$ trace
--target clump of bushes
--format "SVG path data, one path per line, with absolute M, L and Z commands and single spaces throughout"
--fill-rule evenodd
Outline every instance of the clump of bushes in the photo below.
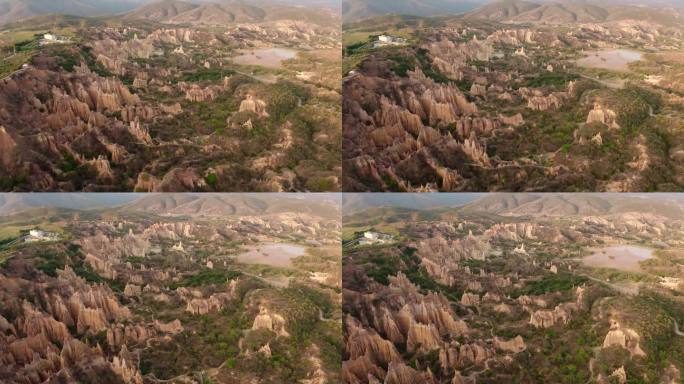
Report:
M 242 275 L 239 271 L 211 269 L 205 269 L 195 275 L 183 278 L 180 282 L 174 283 L 171 288 L 172 289 L 179 287 L 197 287 L 215 284 L 223 284 L 230 280 L 237 278 Z

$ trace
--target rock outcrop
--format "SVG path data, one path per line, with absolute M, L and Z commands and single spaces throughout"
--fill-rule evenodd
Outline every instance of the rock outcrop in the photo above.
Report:
M 0 162 L 3 166 L 8 167 L 11 165 L 13 158 L 13 152 L 17 144 L 7 131 L 6 128 L 0 125 Z
M 497 349 L 507 352 L 515 353 L 519 353 L 523 351 L 527 348 L 522 336 L 518 336 L 510 340 L 502 340 L 497 337 L 494 338 L 494 344 Z
M 629 351 L 632 356 L 645 356 L 646 354 L 640 346 L 640 336 L 633 329 L 621 327 L 620 323 L 615 320 L 611 320 L 610 330 L 606 335 L 603 342 L 603 346 L 604 348 L 612 346 L 619 346 Z
M 261 117 L 268 117 L 269 115 L 267 111 L 267 106 L 265 101 L 258 99 L 253 95 L 249 94 L 240 104 L 239 108 L 239 112 L 250 112 L 255 114 Z
M 594 104 L 594 109 L 590 111 L 588 115 L 586 120 L 587 124 L 595 123 L 599 123 L 607 126 L 612 129 L 618 129 L 621 127 L 617 122 L 617 114 L 613 110 L 609 109 L 603 107 L 599 101 Z
M 532 325 L 539 328 L 549 328 L 559 324 L 564 325 L 569 322 L 573 307 L 574 309 L 576 304 L 572 303 L 571 304 L 559 305 L 552 310 L 538 310 L 532 313 L 529 322 Z
M 285 337 L 289 337 L 289 333 L 286 331 L 285 327 L 286 323 L 284 317 L 276 313 L 271 312 L 266 306 L 261 306 L 259 310 L 259 314 L 255 318 L 253 322 L 252 328 L 253 330 L 262 329 L 266 329 L 275 332 L 279 336 Z

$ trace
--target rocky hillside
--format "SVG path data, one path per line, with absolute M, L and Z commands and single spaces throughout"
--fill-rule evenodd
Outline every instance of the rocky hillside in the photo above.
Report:
M 0 252 L 0 375 L 5 384 L 54 382 L 140 384 L 161 380 L 190 382 L 199 377 L 213 382 L 234 383 L 263 381 L 278 382 L 285 378 L 301 382 L 309 378 L 318 382 L 340 382 L 341 315 L 339 293 L 341 282 L 339 238 L 341 220 L 317 217 L 292 207 L 292 212 L 275 215 L 251 214 L 214 216 L 208 219 L 187 210 L 181 218 L 115 208 L 94 212 L 76 210 L 62 216 L 53 214 L 0 218 L 3 231 Z M 27 241 L 25 228 L 39 228 L 51 233 L 52 238 Z M 217 209 L 229 199 L 219 200 L 206 199 L 207 208 Z M 197 199 L 174 196 L 174 205 L 186 205 Z M 291 255 L 290 247 L 301 252 Z
M 47 16 L 12 25 L 9 34 L 29 37 L 13 45 L 2 40 L 0 50 L 12 55 L 0 82 L 0 189 L 35 191 L 89 190 L 94 191 L 277 191 L 294 190 L 339 191 L 340 116 L 339 28 L 334 27 L 339 19 L 326 9 L 295 12 L 296 7 L 271 4 L 257 7 L 238 2 L 201 5 L 168 1 L 129 15 L 135 19 L 55 17 Z M 59 44 L 43 44 L 37 30 L 47 32 L 53 29 L 68 39 Z M 242 54 L 254 48 L 283 53 L 289 58 Z M 315 14 L 316 22 L 302 21 Z M 179 23 L 184 26 L 171 26 L 160 22 Z M 196 18 L 199 24 L 189 28 Z
M 382 221 L 383 230 L 396 234 L 392 243 L 353 246 L 351 241 L 345 242 L 343 263 L 345 360 L 342 368 L 344 383 L 416 383 L 493 384 L 505 382 L 528 383 L 573 381 L 605 383 L 626 382 L 632 378 L 651 377 L 656 382 L 674 384 L 682 379 L 684 341 L 676 325 L 684 310 L 684 302 L 678 297 L 684 289 L 681 259 L 684 244 L 680 237 L 684 228 L 681 214 L 670 217 L 650 209 L 663 202 L 681 211 L 684 203 L 660 196 L 640 197 L 646 204 L 621 212 L 599 205 L 621 206 L 624 197 L 579 194 L 563 203 L 565 196 L 535 196 L 507 194 L 484 199 L 469 206 L 467 210 L 450 209 L 438 214 L 409 216 L 386 209 Z M 550 217 L 539 211 L 522 216 L 498 216 L 486 207 L 523 207 L 537 203 L 551 207 L 567 204 L 588 206 L 582 213 Z M 636 269 L 625 269 L 623 255 L 606 256 L 606 244 L 629 249 L 634 241 L 651 250 L 657 249 L 650 260 L 639 262 Z M 591 253 L 615 261 L 597 269 L 581 259 Z M 378 225 L 378 215 L 354 223 L 361 231 Z
M 636 12 L 636 8 L 617 5 L 594 6 L 584 3 L 540 4 L 506 1 L 462 17 L 420 18 L 407 19 L 387 17 L 347 26 L 345 33 L 351 41 L 345 46 L 343 121 L 344 190 L 351 191 L 431 191 L 454 192 L 511 191 L 595 191 L 625 192 L 682 190 L 680 163 L 684 139 L 679 132 L 679 111 L 684 102 L 677 92 L 680 83 L 674 69 L 680 61 L 669 50 L 684 45 L 681 27 L 670 21 L 678 17 L 661 9 L 649 8 Z M 623 64 L 613 64 L 607 59 L 587 55 L 599 45 L 609 54 L 611 48 L 635 56 Z M 403 37 L 406 43 L 379 46 L 374 36 L 383 32 Z M 659 63 L 645 51 L 666 51 L 669 58 Z M 569 24 L 558 27 L 569 11 Z M 494 21 L 483 23 L 479 20 L 492 16 Z

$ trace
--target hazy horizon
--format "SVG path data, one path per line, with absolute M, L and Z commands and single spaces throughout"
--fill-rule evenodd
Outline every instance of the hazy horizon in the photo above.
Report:
M 38 16 L 54 14 L 82 17 L 101 17 L 122 15 L 147 5 L 171 0 L 65 0 L 61 1 L 45 0 L 0 0 L 0 25 L 18 22 Z M 259 0 L 255 1 L 235 0 L 173 0 L 181 2 L 197 4 L 218 3 L 242 3 L 255 6 L 266 5 L 283 5 L 339 9 L 341 5 L 341 0 Z
M 29 209 L 40 208 L 54 208 L 78 210 L 86 210 L 112 208 L 124 206 L 142 199 L 157 196 L 176 196 L 180 195 L 206 197 L 216 196 L 242 198 L 246 197 L 257 198 L 269 197 L 268 198 L 307 200 L 340 204 L 341 200 L 341 194 L 335 193 L 308 193 L 305 197 L 297 193 L 170 193 L 89 193 L 85 192 L 69 193 L 49 192 L 45 193 L 0 193 L 0 216 L 18 213 L 13 208 Z
M 451 193 L 447 192 L 425 193 L 385 193 L 344 193 L 342 204 L 344 215 L 357 213 L 372 208 L 400 208 L 420 210 L 426 210 L 436 208 L 446 208 L 461 207 L 481 199 L 499 196 L 535 196 L 546 197 L 550 196 L 599 197 L 609 200 L 620 198 L 637 198 L 658 201 L 673 200 L 680 201 L 684 200 L 684 195 L 677 193 L 616 193 L 594 192 L 565 193 L 561 192 L 500 192 L 478 193 Z
M 358 0 L 341 0 L 344 23 L 351 23 L 388 14 L 396 14 L 408 16 L 429 17 L 434 16 L 459 15 L 474 11 L 485 6 L 511 0 L 426 0 L 410 1 Z M 585 3 L 598 6 L 627 5 L 654 8 L 671 7 L 684 8 L 684 0 L 606 0 L 602 1 L 596 0 L 524 0 L 525 2 L 541 4 L 558 3 Z

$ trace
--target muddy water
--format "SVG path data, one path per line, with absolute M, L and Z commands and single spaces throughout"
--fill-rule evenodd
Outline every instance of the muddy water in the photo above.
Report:
M 281 68 L 284 60 L 292 59 L 297 56 L 297 52 L 293 50 L 282 48 L 268 48 L 264 49 L 246 50 L 239 51 L 240 55 L 232 58 L 232 61 L 241 65 L 253 65 L 271 68 Z
M 239 262 L 251 264 L 262 264 L 280 267 L 286 267 L 291 266 L 291 259 L 304 255 L 307 252 L 305 248 L 294 244 L 276 243 L 274 244 L 265 244 L 253 247 L 237 256 Z
M 653 258 L 653 249 L 629 245 L 618 245 L 603 248 L 593 249 L 591 255 L 583 259 L 583 263 L 592 267 L 616 269 L 631 272 L 637 272 L 641 271 L 639 262 Z
M 595 68 L 619 71 L 627 71 L 629 63 L 641 60 L 642 56 L 641 52 L 625 49 L 609 49 L 600 51 L 588 52 L 586 57 L 577 60 L 576 62 L 578 66 L 589 68 Z

